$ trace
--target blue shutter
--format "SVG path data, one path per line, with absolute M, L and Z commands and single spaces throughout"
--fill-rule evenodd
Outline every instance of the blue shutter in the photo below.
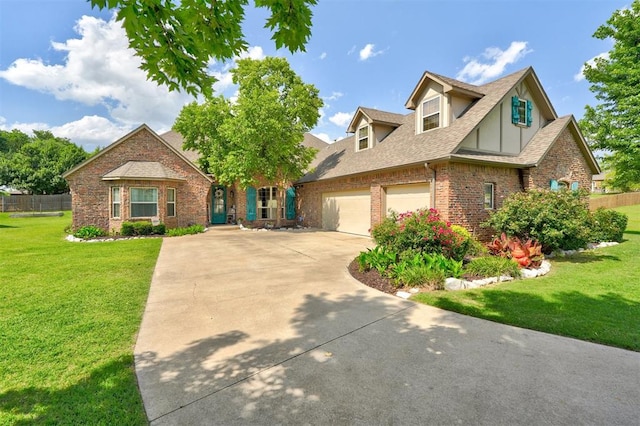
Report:
M 290 187 L 286 189 L 285 198 L 285 216 L 287 220 L 291 220 L 295 219 L 296 215 L 295 206 L 295 196 L 296 196 L 294 187 Z
M 527 127 L 531 127 L 532 123 L 532 110 L 533 104 L 532 106 L 532 101 L 528 100 L 526 102 L 526 115 L 527 113 L 526 119 L 526 123 Z
M 579 182 L 575 181 L 571 183 L 571 190 L 573 191 L 577 191 L 579 187 Z
M 256 188 L 252 187 L 248 187 L 246 191 L 246 210 L 247 220 L 251 221 L 256 220 L 257 198 L 257 193 Z
M 558 191 L 558 187 L 559 188 L 557 180 L 553 180 L 553 178 L 550 182 L 550 189 L 553 191 Z
M 514 124 L 518 124 L 519 122 L 519 100 L 518 96 L 513 96 L 512 99 L 512 123 Z

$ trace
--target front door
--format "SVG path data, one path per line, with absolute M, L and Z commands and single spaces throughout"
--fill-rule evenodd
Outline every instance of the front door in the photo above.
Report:
M 213 186 L 212 209 L 212 218 L 211 220 L 212 224 L 225 224 L 227 219 L 226 214 L 226 188 L 222 186 Z

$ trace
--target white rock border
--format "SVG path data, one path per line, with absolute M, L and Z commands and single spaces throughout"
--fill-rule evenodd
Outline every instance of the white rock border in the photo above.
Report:
M 477 288 L 491 284 L 515 280 L 510 276 L 502 276 L 500 277 L 490 277 L 478 280 L 471 281 L 453 278 L 447 278 L 445 281 L 445 289 L 451 291 Z M 572 250 L 559 250 L 546 257 L 548 258 L 570 256 L 574 254 L 583 252 L 586 250 L 591 250 L 618 245 L 618 242 L 603 242 L 599 243 L 589 243 L 586 249 Z M 551 271 L 551 263 L 547 260 L 543 260 L 540 267 L 536 269 L 521 269 L 523 279 L 533 278 L 545 275 Z M 404 299 L 408 299 L 413 293 L 417 293 L 418 289 L 411 289 L 410 292 L 399 291 L 395 295 Z

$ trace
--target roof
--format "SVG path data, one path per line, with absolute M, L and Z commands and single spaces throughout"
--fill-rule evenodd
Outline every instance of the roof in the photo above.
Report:
M 199 157 L 199 152 L 192 150 L 184 150 L 183 147 L 184 140 L 181 134 L 172 130 L 159 135 L 163 139 L 176 150 L 179 152 L 186 158 L 193 163 L 196 164 Z
M 353 133 L 356 131 L 361 119 L 360 117 L 364 115 L 369 123 L 374 124 L 380 124 L 389 125 L 393 127 L 397 127 L 403 123 L 405 114 L 401 114 L 383 111 L 375 109 L 362 107 L 358 107 L 358 108 L 351 121 L 347 129 L 347 133 Z
M 329 144 L 321 139 L 309 133 L 305 133 L 304 138 L 302 144 L 303 146 L 308 147 L 314 148 L 320 150 L 326 148 Z
M 176 148 L 170 143 L 162 137 L 161 137 L 145 124 L 140 125 L 140 126 L 124 136 L 108 146 L 93 156 L 69 170 L 62 175 L 65 179 L 77 171 L 83 168 L 87 165 L 106 154 L 138 133 L 144 131 L 148 132 L 176 155 L 192 167 L 200 174 L 208 180 L 212 182 L 212 179 L 201 171 L 194 162 L 187 157 L 184 150 Z M 127 159 L 123 157 L 123 161 L 127 161 Z
M 102 177 L 103 180 L 163 180 L 184 181 L 186 180 L 174 171 L 170 169 L 158 162 L 136 161 L 129 161 L 123 165 L 109 172 Z
M 474 86 L 432 73 L 426 71 L 417 87 L 421 86 L 426 78 L 437 79 L 442 84 L 446 84 L 453 90 L 459 90 L 477 96 L 465 112 L 448 126 L 416 134 L 415 112 L 402 116 L 390 113 L 400 121 L 398 127 L 386 137 L 384 141 L 369 149 L 355 152 L 355 137 L 348 137 L 328 146 L 319 153 L 310 167 L 311 172 L 302 177 L 298 182 L 302 183 L 426 163 L 456 159 L 460 161 L 500 164 L 507 167 L 529 167 L 537 165 L 562 131 L 568 126 L 580 142 L 584 156 L 589 160 L 592 171 L 598 173 L 599 167 L 581 134 L 573 116 L 558 118 L 539 82 L 532 68 L 528 67 L 489 83 L 479 86 Z M 484 118 L 500 104 L 514 87 L 525 80 L 533 90 L 542 113 L 550 120 L 549 124 L 538 131 L 519 155 L 488 155 L 458 148 L 466 137 L 478 127 Z M 384 112 L 359 107 L 358 111 L 363 113 L 373 111 L 381 117 Z

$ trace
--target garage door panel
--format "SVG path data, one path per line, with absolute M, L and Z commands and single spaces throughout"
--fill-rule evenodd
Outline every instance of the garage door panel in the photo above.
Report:
M 429 208 L 431 203 L 430 184 L 418 184 L 416 185 L 403 185 L 391 186 L 386 188 L 385 210 L 388 215 L 390 209 L 398 213 L 403 213 L 409 211 L 414 211 L 423 208 Z
M 370 227 L 370 214 L 371 198 L 369 190 L 364 190 L 360 191 L 352 191 L 325 193 L 322 196 L 322 221 L 323 229 L 362 235 L 368 235 Z

